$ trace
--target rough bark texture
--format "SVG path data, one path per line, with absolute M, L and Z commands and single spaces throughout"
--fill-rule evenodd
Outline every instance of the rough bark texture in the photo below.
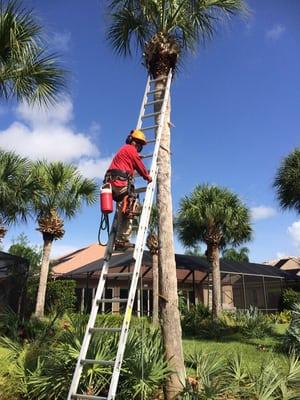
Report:
M 212 274 L 213 286 L 212 307 L 213 318 L 218 319 L 220 315 L 222 309 L 221 298 L 221 286 L 220 265 L 220 259 L 219 248 L 216 246 L 212 246 L 211 252 L 212 260 Z
M 170 103 L 169 101 L 161 142 L 161 146 L 158 159 L 159 167 L 157 185 L 157 202 L 159 222 L 159 278 L 160 310 L 161 322 L 166 355 L 174 372 L 170 377 L 166 384 L 166 396 L 167 400 L 174 399 L 176 395 L 180 392 L 185 382 L 185 372 L 182 345 L 182 336 L 180 318 L 178 307 L 177 281 L 173 239 L 173 217 L 171 187 L 170 141 Z M 161 83 L 157 82 L 156 89 L 161 89 Z
M 36 304 L 35 315 L 38 318 L 42 318 L 44 315 L 45 300 L 46 294 L 47 283 L 49 268 L 50 256 L 52 245 L 53 239 L 48 236 L 49 235 L 44 235 L 44 240 L 42 260 L 41 267 L 40 278 Z
M 158 325 L 159 321 L 158 314 L 158 307 L 159 303 L 158 301 L 159 291 L 158 270 L 158 254 L 152 254 L 152 269 L 153 285 L 152 289 L 153 293 L 153 306 L 152 317 L 152 321 L 154 325 Z

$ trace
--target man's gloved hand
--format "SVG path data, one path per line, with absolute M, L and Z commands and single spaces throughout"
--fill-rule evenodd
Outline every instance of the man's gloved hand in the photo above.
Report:
M 148 183 L 151 183 L 152 182 L 152 178 L 149 174 L 147 181 L 148 179 Z

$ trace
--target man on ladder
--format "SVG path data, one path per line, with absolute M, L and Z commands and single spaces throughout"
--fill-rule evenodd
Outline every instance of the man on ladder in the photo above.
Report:
M 132 130 L 127 137 L 126 142 L 118 151 L 114 157 L 105 175 L 104 183 L 110 183 L 112 186 L 112 190 L 113 198 L 117 203 L 118 214 L 117 215 L 118 229 L 115 244 L 115 250 L 124 250 L 133 246 L 132 245 L 129 240 L 131 234 L 132 228 L 133 217 L 135 213 L 136 199 L 134 195 L 134 170 L 147 181 L 149 184 L 152 180 L 139 154 L 147 143 L 144 133 L 140 130 Z

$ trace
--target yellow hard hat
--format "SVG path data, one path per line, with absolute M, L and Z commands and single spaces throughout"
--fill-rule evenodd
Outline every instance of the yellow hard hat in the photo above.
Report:
M 146 145 L 147 143 L 146 137 L 144 133 L 140 130 L 134 129 L 136 130 L 131 131 L 130 134 L 132 138 L 137 140 L 143 143 L 143 145 Z

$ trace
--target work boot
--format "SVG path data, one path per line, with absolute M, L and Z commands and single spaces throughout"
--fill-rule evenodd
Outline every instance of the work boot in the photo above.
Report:
M 117 251 L 126 251 L 127 249 L 134 248 L 134 244 L 133 244 L 127 240 L 128 241 L 122 240 L 117 240 L 115 241 L 114 250 Z

